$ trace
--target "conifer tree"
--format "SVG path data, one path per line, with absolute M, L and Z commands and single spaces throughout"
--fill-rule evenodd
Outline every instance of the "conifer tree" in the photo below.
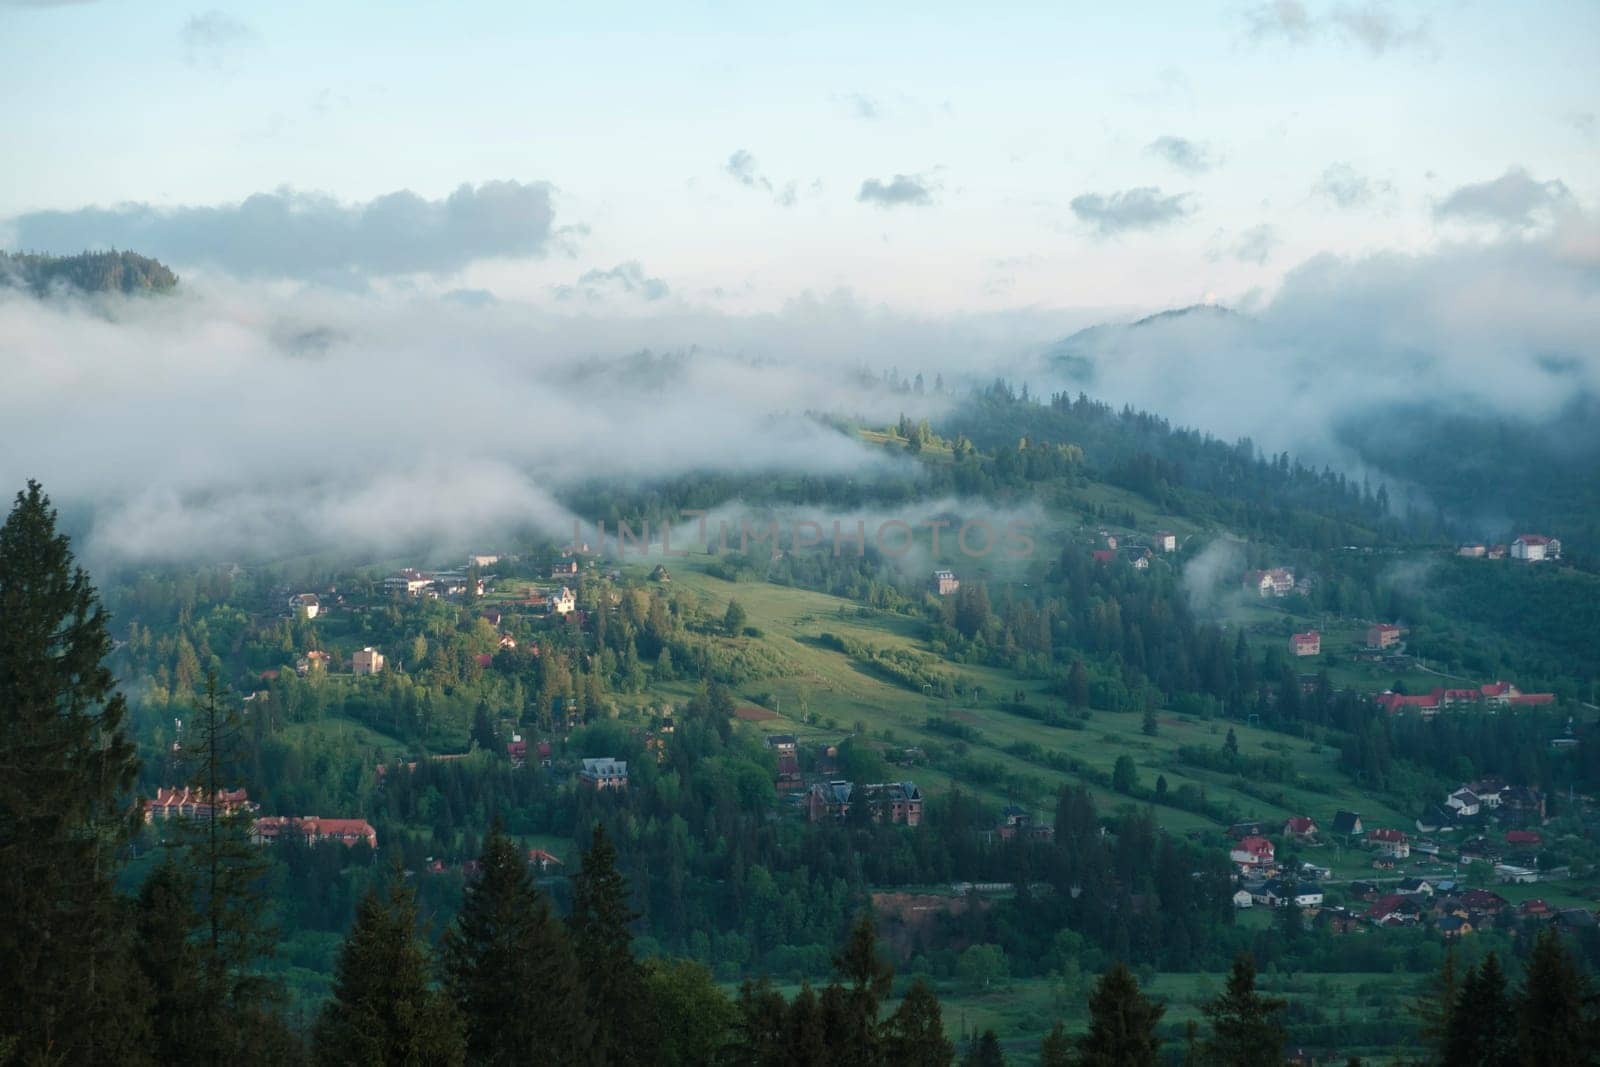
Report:
M 1497 955 L 1491 951 L 1479 966 L 1468 971 L 1461 984 L 1455 1007 L 1451 1014 L 1444 1059 L 1452 1067 L 1510 1067 L 1517 1063 L 1516 1036 L 1517 1027 Z
M 831 1062 L 827 1042 L 826 1024 L 821 1003 L 810 983 L 806 980 L 788 1008 L 786 1046 L 779 1050 L 780 1059 L 776 1061 L 794 1067 L 820 1067 Z
M 1432 977 L 1408 1010 L 1417 1020 L 1420 1039 L 1432 1055 L 1432 1062 L 1444 1063 L 1445 1045 L 1450 1028 L 1450 1020 L 1459 992 L 1460 981 L 1457 970 L 1453 946 L 1448 947 L 1439 972 Z
M 1202 1008 L 1214 1031 L 1204 1045 L 1207 1061 L 1222 1067 L 1281 1067 L 1286 1036 L 1278 1017 L 1285 1007 L 1284 1000 L 1262 996 L 1255 989 L 1256 972 L 1253 958 L 1247 952 L 1237 957 L 1230 971 L 1224 991 Z
M 1041 1039 L 1039 1061 L 1040 1067 L 1074 1067 L 1075 1048 L 1072 1039 L 1068 1036 L 1063 1024 L 1057 1022 L 1051 1030 Z
M 168 1064 L 199 1062 L 199 1051 L 215 1046 L 215 1037 L 202 1031 L 213 1019 L 206 1006 L 200 953 L 194 941 L 199 921 L 194 905 L 195 893 L 193 872 L 169 855 L 143 882 L 135 907 L 134 960 L 149 997 L 150 1032 L 148 1049 L 154 1062 Z
M 594 1027 L 593 1046 L 596 1060 L 616 1064 L 650 1061 L 651 1017 L 642 967 L 632 954 L 629 925 L 636 917 L 628 902 L 628 884 L 616 867 L 616 853 L 601 824 L 596 823 L 590 848 L 584 853 L 579 871 L 573 881 L 573 903 L 568 922 L 585 997 L 587 1015 Z
M 0 1038 L 20 1060 L 58 1059 L 65 1062 L 115 1062 L 126 1057 L 142 1023 L 124 912 L 112 889 L 117 849 L 132 835 L 128 800 L 137 765 L 133 746 L 124 733 L 125 704 L 104 661 L 111 648 L 107 619 L 85 572 L 75 567 L 67 538 L 56 531 L 56 514 L 38 483 L 30 480 L 0 530 L 0 902 Z
M 968 1049 L 962 1061 L 962 1067 L 1004 1067 L 1006 1061 L 997 1036 L 994 1030 L 988 1028 L 980 1035 L 974 1033 L 969 1042 Z
M 736 1002 L 736 1030 L 733 1057 L 737 1063 L 762 1065 L 784 1063 L 787 1048 L 800 1047 L 798 1043 L 790 1040 L 788 1011 L 781 994 L 773 987 L 769 978 L 764 975 L 758 980 L 747 979 L 742 983 Z M 805 984 L 796 1000 L 810 992 L 810 986 Z
M 904 999 L 888 1021 L 886 1043 L 887 1062 L 896 1065 L 918 1065 L 922 1067 L 941 1067 L 954 1061 L 954 1046 L 945 1036 L 939 1000 L 927 983 L 919 978 L 909 988 Z
M 882 1050 L 882 1035 L 878 1017 L 880 1005 L 892 988 L 893 968 L 880 958 L 874 922 L 869 914 L 861 913 L 853 924 L 845 943 L 833 961 L 838 978 L 823 992 L 822 1006 L 827 1032 L 827 1044 L 840 1064 L 872 1064 L 877 1062 Z
M 566 930 L 553 913 L 548 898 L 534 884 L 520 850 L 495 823 L 481 855 L 481 875 L 468 887 L 455 923 L 442 940 L 441 954 L 446 987 L 465 1021 L 468 1055 L 473 1063 L 504 1064 L 559 1061 L 588 1047 L 590 1037 L 578 967 Z
M 1154 1031 L 1165 1010 L 1164 1006 L 1150 1001 L 1141 992 L 1136 978 L 1124 963 L 1119 962 L 1101 976 L 1089 998 L 1090 1027 L 1079 1043 L 1080 1063 L 1085 1067 L 1153 1067 L 1157 1063 L 1160 1042 Z
M 314 1033 L 316 1062 L 331 1067 L 355 1064 L 401 1067 L 463 1064 L 466 1058 L 463 1026 L 448 998 L 429 984 L 429 962 L 416 934 L 416 905 L 411 892 L 396 869 L 386 895 L 373 890 L 363 898 L 337 964 L 333 996 L 325 1006 Z
M 1525 965 L 1523 985 L 1517 998 L 1518 1030 L 1518 1049 L 1521 1064 L 1568 1064 L 1580 1067 L 1600 1063 L 1600 1026 L 1592 1011 L 1592 988 L 1552 929 L 1545 929 L 1539 935 Z

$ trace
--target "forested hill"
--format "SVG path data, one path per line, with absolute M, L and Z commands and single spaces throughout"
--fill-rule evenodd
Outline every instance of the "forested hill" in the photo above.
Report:
M 26 287 L 41 296 L 60 285 L 85 292 L 121 292 L 126 294 L 170 291 L 178 282 L 177 275 L 157 260 L 127 251 L 85 252 L 70 256 L 56 256 L 32 253 L 0 253 L 0 287 Z

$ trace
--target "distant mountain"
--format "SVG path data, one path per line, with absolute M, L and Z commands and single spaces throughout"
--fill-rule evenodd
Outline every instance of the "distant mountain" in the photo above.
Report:
M 1120 354 L 1136 344 L 1142 347 L 1146 334 L 1161 332 L 1164 328 L 1181 323 L 1186 326 L 1202 321 L 1232 324 L 1248 321 L 1242 316 L 1224 306 L 1200 304 L 1155 313 L 1130 323 L 1112 323 L 1095 325 L 1078 331 L 1046 348 L 1042 355 L 1046 364 L 1075 381 L 1085 385 L 1095 382 L 1097 360 L 1108 355 Z
M 27 253 L 0 253 L 0 286 L 27 288 L 42 296 L 58 286 L 86 292 L 120 292 L 126 294 L 169 291 L 178 284 L 178 276 L 159 261 L 127 251 L 86 252 L 70 256 L 57 256 Z

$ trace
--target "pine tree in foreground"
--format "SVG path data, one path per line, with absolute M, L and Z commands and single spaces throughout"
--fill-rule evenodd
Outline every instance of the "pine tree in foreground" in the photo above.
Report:
M 970 1038 L 967 1051 L 962 1061 L 962 1067 L 1005 1067 L 1006 1060 L 995 1031 L 990 1029 L 983 1031 L 981 1036 L 975 1033 Z
M 56 531 L 56 514 L 37 482 L 29 481 L 0 530 L 0 902 L 0 1040 L 21 1061 L 128 1062 L 144 1032 L 143 991 L 129 956 L 126 911 L 113 892 L 116 850 L 132 836 L 128 798 L 137 768 L 133 746 L 124 733 L 125 703 L 103 661 L 112 649 L 106 617 L 85 572 L 75 567 L 68 540 Z
M 888 1020 L 886 1046 L 887 1062 L 898 1065 L 921 1065 L 925 1067 L 947 1067 L 954 1059 L 954 1046 L 945 1035 L 939 1001 L 927 983 L 919 978 L 912 983 L 900 1005 Z
M 1157 1063 L 1160 1043 L 1155 1030 L 1165 1010 L 1164 1006 L 1151 1001 L 1141 993 L 1137 979 L 1124 963 L 1119 962 L 1101 976 L 1089 998 L 1090 1020 L 1089 1031 L 1079 1040 L 1079 1063 L 1085 1067 L 1154 1067 Z
M 1561 943 L 1556 932 L 1548 928 L 1540 933 L 1525 965 L 1523 985 L 1517 1000 L 1518 1028 L 1518 1049 L 1521 1064 L 1567 1064 L 1573 1067 L 1589 1067 L 1600 1062 L 1600 1019 L 1595 1015 L 1592 987 Z
M 1432 977 L 1409 1008 L 1410 1013 L 1417 1019 L 1420 1040 L 1430 1052 L 1432 1062 L 1443 1064 L 1451 1017 L 1459 993 L 1460 979 L 1457 971 L 1454 950 L 1452 946 L 1447 948 L 1440 971 Z
M 1202 1045 L 1206 1061 L 1221 1067 L 1281 1067 L 1286 1034 L 1278 1018 L 1285 1006 L 1284 1000 L 1262 996 L 1255 989 L 1256 972 L 1253 958 L 1247 953 L 1237 957 L 1230 971 L 1224 991 L 1201 1008 L 1212 1027 L 1212 1036 Z
M 387 895 L 372 891 L 363 898 L 337 964 L 333 997 L 325 1006 L 314 1031 L 316 1063 L 333 1067 L 356 1064 L 378 1067 L 411 1067 L 464 1064 L 466 1056 L 462 1024 L 447 997 L 430 986 L 428 959 L 416 935 L 416 905 L 399 871 L 394 871 Z
M 596 1061 L 609 1064 L 649 1063 L 652 1057 L 653 1023 L 642 966 L 632 954 L 629 926 L 637 916 L 628 905 L 628 884 L 616 867 L 616 853 L 602 825 L 598 824 L 573 882 L 573 901 L 568 923 L 585 997 L 587 1015 L 594 1028 L 592 1047 Z
M 1068 1036 L 1064 1026 L 1058 1022 L 1041 1040 L 1039 1058 L 1039 1067 L 1071 1067 L 1074 1063 L 1075 1049 L 1072 1039 Z
M 881 1004 L 892 989 L 893 970 L 879 955 L 875 926 L 870 914 L 863 913 L 856 919 L 844 944 L 833 960 L 837 977 L 823 992 L 821 1000 L 827 1043 L 836 1063 L 843 1065 L 868 1065 L 877 1063 L 882 1053 L 883 1035 L 878 1016 Z
M 1517 1062 L 1516 1023 L 1497 955 L 1491 951 L 1478 967 L 1468 971 L 1461 984 L 1446 1040 L 1444 1062 L 1454 1067 L 1513 1067 Z
M 565 929 L 553 913 L 547 896 L 535 886 L 521 851 L 495 824 L 480 859 L 481 875 L 468 886 L 455 923 L 442 939 L 441 954 L 446 988 L 466 1022 L 467 1051 L 471 1062 L 494 1065 L 576 1059 L 589 1045 L 590 1032 L 576 958 Z

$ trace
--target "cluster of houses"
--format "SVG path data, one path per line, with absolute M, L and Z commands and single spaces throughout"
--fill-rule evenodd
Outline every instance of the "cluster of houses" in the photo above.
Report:
M 475 595 L 482 596 L 486 588 L 486 580 L 479 578 L 470 578 L 466 572 L 457 571 L 425 572 L 412 568 L 404 568 L 398 573 L 384 579 L 383 588 L 386 595 L 413 598 L 447 599 L 463 596 L 471 582 Z
M 1498 681 L 1476 687 L 1454 688 L 1436 687 L 1426 694 L 1403 694 L 1386 690 L 1374 696 L 1374 701 L 1391 715 L 1413 710 L 1425 718 L 1430 718 L 1442 710 L 1454 707 L 1479 706 L 1494 710 L 1502 708 L 1549 705 L 1555 702 L 1555 695 L 1547 692 L 1535 693 L 1524 693 L 1511 683 Z
M 1491 890 L 1469 887 L 1452 879 L 1409 878 L 1389 887 L 1367 882 L 1354 882 L 1348 887 L 1351 900 L 1367 906 L 1363 909 L 1345 909 L 1350 925 L 1336 928 L 1339 933 L 1359 929 L 1360 922 L 1383 928 L 1429 923 L 1446 939 L 1452 940 L 1489 926 L 1504 926 L 1523 920 L 1547 921 L 1568 929 L 1589 929 L 1596 926 L 1595 914 L 1583 908 L 1554 909 L 1543 899 L 1533 898 L 1516 905 Z
M 1102 529 L 1098 534 L 1104 547 L 1093 551 L 1092 558 L 1096 563 L 1111 564 L 1120 557 L 1130 566 L 1137 570 L 1147 570 L 1155 553 L 1169 554 L 1177 551 L 1177 535 L 1169 531 L 1156 531 L 1148 544 L 1133 542 L 1119 545 L 1119 537 Z
M 348 846 L 363 842 L 376 849 L 378 841 L 376 831 L 366 820 L 345 818 L 253 816 L 260 806 L 249 800 L 246 790 L 218 790 L 214 797 L 202 789 L 190 787 L 158 788 L 155 798 L 142 799 L 143 819 L 148 824 L 176 819 L 209 820 L 218 817 L 226 818 L 240 811 L 252 814 L 251 838 L 255 844 L 270 844 L 294 834 L 307 845 L 334 840 Z
M 1559 560 L 1561 556 L 1561 542 L 1555 538 L 1538 534 L 1522 534 L 1508 545 L 1500 544 L 1469 543 L 1460 545 L 1456 553 L 1464 558 L 1504 559 L 1508 556 L 1512 559 L 1530 563 Z

